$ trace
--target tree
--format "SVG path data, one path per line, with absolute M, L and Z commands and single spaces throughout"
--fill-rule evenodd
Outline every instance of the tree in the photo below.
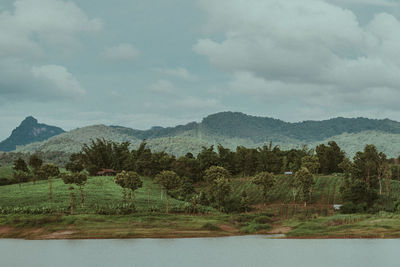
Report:
M 201 170 L 200 166 L 199 161 L 189 155 L 189 157 L 187 156 L 178 158 L 174 163 L 172 170 L 176 172 L 180 177 L 186 177 L 190 178 L 192 182 L 198 182 L 201 178 Z
M 139 176 L 136 172 L 132 171 L 130 171 L 125 174 L 125 184 L 126 188 L 130 189 L 130 197 L 131 203 L 133 206 L 135 196 L 134 194 L 135 190 L 136 190 L 142 187 L 143 183 Z
M 215 180 L 212 183 L 209 189 L 210 194 L 212 198 L 215 202 L 219 210 L 222 211 L 222 209 L 224 205 L 229 198 L 230 194 L 232 190 L 231 184 L 227 178 L 220 177 Z
M 18 159 L 14 161 L 13 170 L 17 171 L 28 172 L 29 172 L 29 170 L 26 163 L 23 159 L 19 157 Z
M 49 182 L 49 199 L 51 202 L 52 198 L 52 179 L 60 174 L 59 167 L 51 163 L 48 164 L 44 164 L 41 168 L 41 169 L 43 172 L 43 173 L 48 180 Z
M 350 184 L 351 181 L 350 181 L 352 169 L 354 167 L 352 162 L 347 158 L 342 159 L 344 160 L 337 166 L 343 171 L 343 176 L 341 190 L 342 191 L 349 188 Z
M 114 182 L 118 185 L 122 187 L 122 203 L 125 204 L 126 202 L 126 179 L 127 173 L 125 171 L 121 171 L 123 172 L 117 174 L 114 178 Z
M 82 172 L 80 173 L 73 173 L 73 174 L 75 177 L 75 184 L 79 187 L 81 198 L 81 207 L 83 208 L 85 207 L 86 197 L 83 193 L 83 188 L 86 183 L 88 178 L 86 173 L 82 173 Z
M 155 184 L 159 184 L 162 187 L 166 194 L 166 213 L 168 213 L 169 207 L 169 201 L 168 194 L 169 194 L 171 190 L 177 189 L 180 185 L 180 180 L 178 175 L 173 171 L 163 171 L 156 175 L 154 182 Z
M 297 173 L 296 171 L 295 177 L 296 183 L 299 187 L 300 189 L 301 197 L 304 202 L 304 204 L 306 207 L 307 201 L 311 200 L 311 195 L 315 182 L 312 174 L 308 169 L 303 167 Z
M 273 186 L 275 182 L 275 178 L 273 174 L 268 172 L 261 172 L 255 176 L 252 182 L 255 184 L 260 187 L 263 193 L 264 205 L 266 204 L 267 200 L 267 196 L 269 191 Z
M 37 180 L 42 177 L 43 177 L 43 173 L 41 170 L 41 166 L 43 165 L 43 161 L 38 155 L 34 154 L 30 156 L 28 164 L 33 170 L 33 174 L 32 181 L 34 185 L 36 181 Z
M 76 178 L 74 174 L 71 175 L 67 174 L 63 174 L 61 177 L 63 181 L 65 184 L 69 184 L 70 196 L 70 212 L 72 216 L 74 214 L 75 202 L 75 197 L 73 184 L 75 184 Z
M 127 161 L 131 160 L 130 159 L 130 155 L 129 148 L 130 143 L 128 142 L 116 143 L 118 142 L 107 141 L 104 139 L 91 140 L 91 144 L 85 144 L 83 145 L 80 157 L 84 168 L 88 171 L 90 175 L 96 175 L 96 173 L 102 169 L 113 169 L 117 171 L 122 171 L 126 165 L 128 165 Z
M 240 205 L 240 209 L 243 213 L 243 211 L 247 213 L 248 212 L 250 208 L 249 205 L 250 201 L 247 193 L 244 189 L 241 194 Z
M 320 171 L 325 174 L 330 174 L 335 172 L 339 172 L 340 170 L 339 164 L 343 161 L 345 157 L 345 154 L 336 143 L 337 142 L 331 141 L 329 143 L 328 141 L 328 146 L 322 144 L 316 147 L 316 151 L 317 155 L 320 165 Z
M 307 168 L 309 172 L 313 173 L 311 174 L 315 174 L 317 173 L 320 166 L 320 164 L 318 158 L 315 156 L 306 156 L 302 158 L 302 166 L 303 168 Z
M 17 181 L 20 188 L 21 188 L 21 183 L 24 182 L 28 181 L 29 177 L 28 173 L 27 173 L 23 171 L 18 170 L 13 172 L 13 176 L 14 180 L 16 180 Z
M 69 161 L 65 166 L 66 170 L 67 170 L 74 173 L 79 173 L 83 171 L 84 169 L 83 163 L 82 156 L 83 155 L 75 153 L 70 155 Z
M 18 159 L 14 161 L 13 170 L 14 170 L 13 175 L 14 179 L 18 182 L 19 186 L 20 188 L 21 186 L 21 182 L 25 181 L 27 180 L 29 176 L 28 174 L 29 170 L 25 161 L 20 157 Z
M 197 155 L 197 160 L 199 161 L 202 172 L 203 171 L 211 167 L 212 166 L 216 166 L 220 164 L 218 155 L 214 150 L 214 146 L 210 146 L 209 148 L 205 147 L 202 147 L 202 151 Z
M 205 171 L 204 180 L 211 184 L 211 183 L 219 178 L 229 179 L 230 178 L 230 174 L 225 168 L 218 166 L 212 166 Z

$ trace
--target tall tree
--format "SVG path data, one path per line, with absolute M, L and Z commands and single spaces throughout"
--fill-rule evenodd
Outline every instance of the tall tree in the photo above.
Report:
M 222 211 L 222 209 L 224 205 L 229 198 L 230 194 L 232 190 L 232 187 L 228 179 L 220 177 L 215 180 L 214 179 L 209 189 L 209 191 L 213 200 L 215 200 L 215 202 L 219 210 Z
M 29 175 L 28 176 L 29 170 L 25 161 L 20 157 L 18 159 L 14 161 L 13 170 L 14 170 L 13 175 L 14 179 L 18 182 L 19 186 L 20 188 L 21 186 L 21 182 L 22 182 L 28 179 Z
M 69 184 L 70 198 L 70 214 L 72 215 L 74 214 L 75 204 L 75 196 L 73 184 L 74 184 L 76 180 L 75 180 L 76 178 L 74 174 L 70 175 L 71 174 L 64 174 L 60 176 L 65 184 Z
M 163 171 L 156 175 L 154 182 L 155 184 L 159 184 L 164 190 L 166 194 L 166 213 L 168 213 L 169 207 L 169 200 L 168 195 L 172 189 L 173 190 L 179 188 L 180 184 L 180 180 L 178 175 L 175 172 L 171 171 Z
M 126 189 L 127 187 L 130 191 L 130 197 L 131 203 L 133 206 L 134 202 L 135 196 L 135 191 L 140 188 L 142 187 L 143 183 L 139 176 L 136 172 L 132 171 L 130 171 L 125 174 L 125 181 Z
M 255 184 L 260 187 L 263 193 L 264 205 L 265 205 L 267 201 L 268 193 L 273 186 L 275 182 L 275 177 L 272 173 L 266 172 L 261 172 L 254 177 L 253 182 Z
M 298 171 L 295 175 L 296 183 L 299 187 L 300 189 L 301 197 L 303 200 L 306 206 L 307 202 L 311 200 L 311 196 L 315 182 L 312 173 L 306 168 L 304 167 Z
M 43 172 L 43 173 L 48 180 L 49 182 L 49 200 L 51 201 L 53 197 L 52 192 L 52 182 L 53 178 L 58 176 L 60 173 L 58 166 L 55 165 L 51 163 L 47 164 L 44 164 L 41 168 L 41 169 Z
M 317 173 L 320 166 L 320 164 L 318 158 L 315 156 L 306 156 L 302 158 L 302 166 L 303 168 L 307 168 L 312 174 L 316 174 Z
M 204 180 L 208 182 L 210 184 L 219 178 L 229 179 L 230 177 L 230 173 L 225 168 L 218 166 L 212 166 L 205 171 Z
M 328 174 L 329 174 L 340 171 L 339 164 L 344 160 L 345 154 L 340 148 L 335 141 L 331 141 L 329 143 L 328 141 L 328 146 L 322 144 L 316 147 L 316 151 L 317 155 L 320 165 L 320 169 L 321 173 Z
M 202 147 L 202 151 L 197 155 L 197 160 L 199 161 L 200 165 L 202 171 L 204 171 L 212 166 L 216 166 L 220 164 L 218 155 L 214 150 L 214 146 L 210 146 L 209 148 L 205 147 Z
M 32 181 L 34 185 L 36 181 L 37 180 L 43 177 L 43 173 L 41 169 L 42 164 L 43 166 L 43 160 L 36 154 L 30 155 L 28 163 L 30 167 L 31 167 L 33 171 L 33 174 Z

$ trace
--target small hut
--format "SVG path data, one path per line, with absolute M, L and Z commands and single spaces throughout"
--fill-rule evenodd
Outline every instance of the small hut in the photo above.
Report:
M 117 172 L 118 171 L 116 171 L 112 169 L 102 169 L 101 171 L 97 172 L 97 175 L 100 176 L 115 176 Z

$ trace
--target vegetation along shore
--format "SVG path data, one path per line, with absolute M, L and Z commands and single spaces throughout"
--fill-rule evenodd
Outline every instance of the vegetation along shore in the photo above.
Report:
M 234 151 L 220 145 L 206 147 L 196 156 L 190 153 L 178 158 L 163 152 L 152 152 L 143 141 L 137 149 L 131 149 L 128 142 L 118 143 L 98 138 L 82 147 L 81 153 L 72 154 L 65 167 L 44 162 L 40 154 L 33 154 L 27 159 L 17 158 L 12 165 L 0 166 L 0 238 L 50 239 L 119 238 L 166 238 L 226 236 L 252 234 L 283 234 L 287 238 L 400 238 L 400 177 L 399 159 L 389 159 L 373 145 L 368 145 L 351 159 L 347 158 L 339 146 L 334 142 L 319 145 L 314 149 L 307 148 L 284 150 L 270 144 L 256 149 L 240 146 Z

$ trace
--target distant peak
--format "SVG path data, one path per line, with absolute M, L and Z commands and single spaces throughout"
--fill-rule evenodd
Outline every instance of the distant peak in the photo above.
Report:
M 21 124 L 36 124 L 38 123 L 37 119 L 33 118 L 35 117 L 29 116 L 27 117 L 23 120 Z

